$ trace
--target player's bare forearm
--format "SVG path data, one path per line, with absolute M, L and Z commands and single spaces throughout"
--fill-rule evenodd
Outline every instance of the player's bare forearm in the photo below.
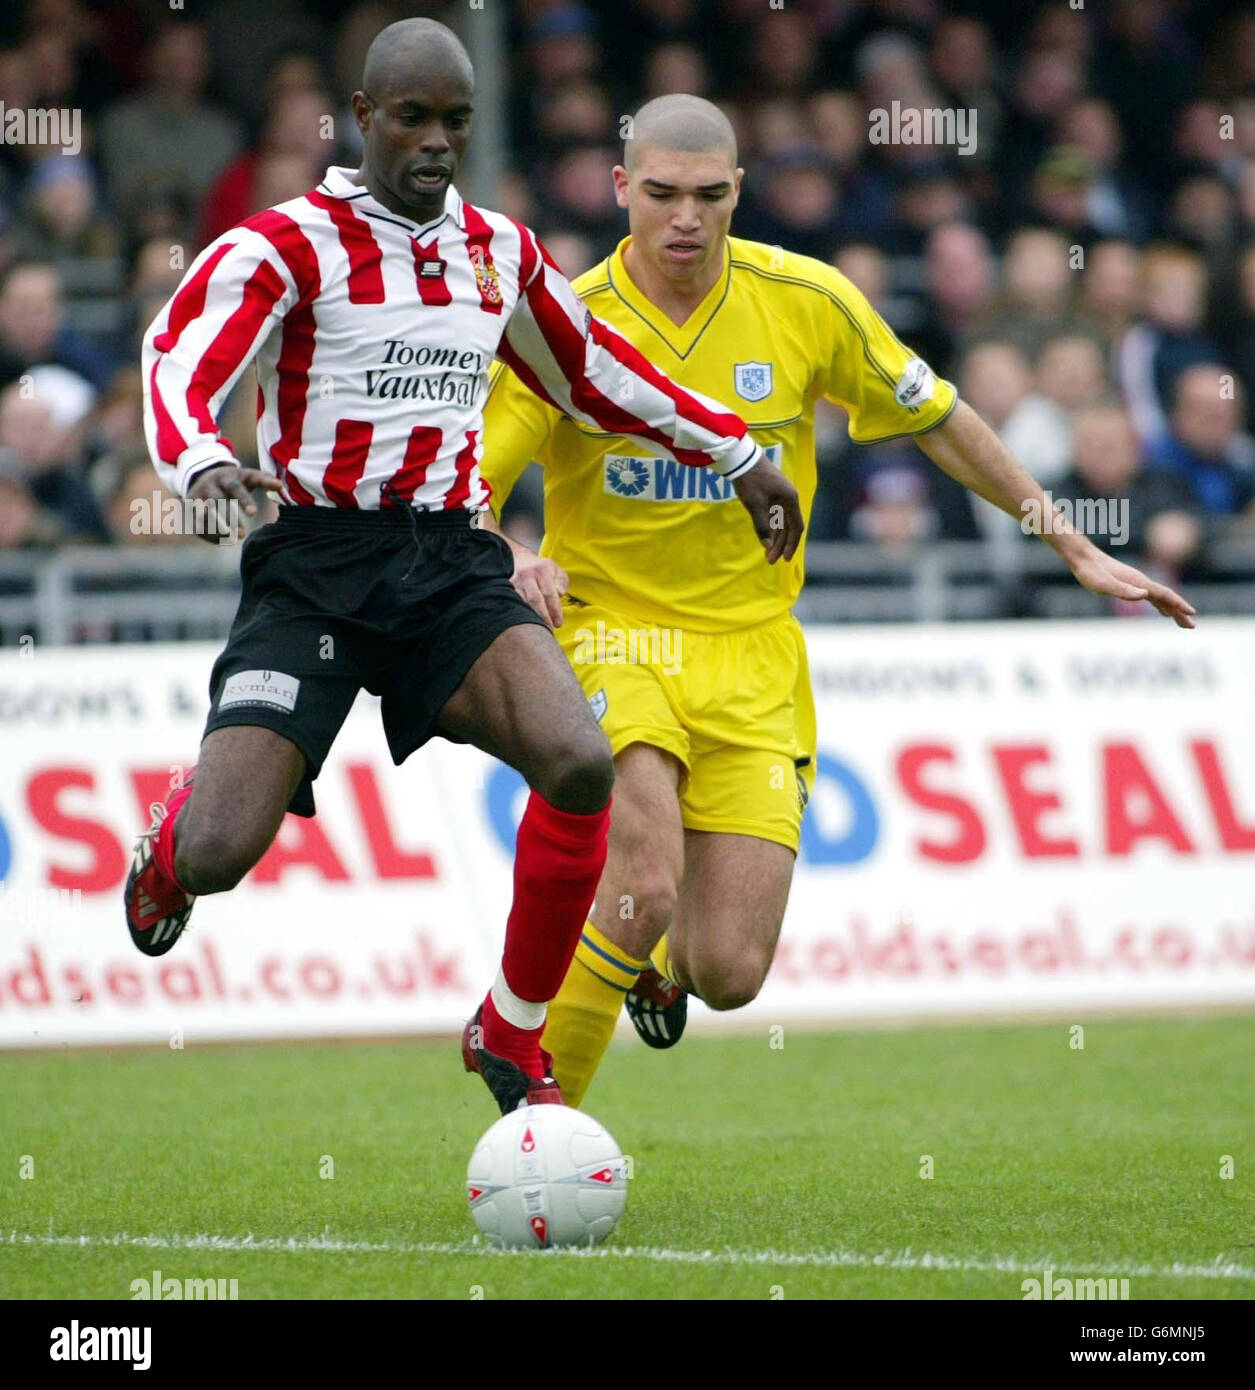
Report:
M 1029 472 L 1006 448 L 996 434 L 965 401 L 960 400 L 944 423 L 916 437 L 919 447 L 944 471 L 964 486 L 1019 520 L 1026 514 L 1025 502 L 1045 506 L 1044 492 Z M 1049 542 L 1056 538 L 1052 535 L 1042 537 Z
M 1062 513 L 1055 510 L 1039 484 L 971 407 L 961 400 L 945 422 L 915 439 L 923 451 L 942 469 L 962 485 L 1019 520 L 1030 514 L 1043 519 L 1050 514 L 1050 525 L 1037 527 L 1037 534 L 1059 554 L 1082 586 L 1105 596 L 1133 601 L 1145 600 L 1182 627 L 1192 628 L 1195 609 L 1179 594 L 1100 550 L 1087 537 L 1076 531 Z
M 553 630 L 563 623 L 562 597 L 567 591 L 569 581 L 566 572 L 552 560 L 541 556 L 504 533 L 491 509 L 486 509 L 480 513 L 479 527 L 499 534 L 509 547 L 514 557 L 514 570 L 511 581 L 516 591 Z

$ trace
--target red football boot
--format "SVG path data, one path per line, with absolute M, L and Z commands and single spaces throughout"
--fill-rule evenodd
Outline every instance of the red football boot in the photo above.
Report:
M 136 843 L 131 868 L 123 891 L 128 929 L 135 946 L 147 956 L 160 956 L 170 950 L 184 932 L 195 901 L 195 895 L 187 892 L 160 870 L 154 850 L 155 841 L 164 833 L 170 834 L 179 811 L 190 795 L 192 778 L 190 774 L 184 783 L 170 792 L 164 803 L 154 803 L 149 807 L 153 819 L 149 829 L 141 834 Z
M 552 1074 L 552 1056 L 542 1048 L 540 1054 L 546 1075 L 539 1078 L 528 1075 L 515 1063 L 484 1048 L 483 1009 L 482 1004 L 463 1030 L 461 1048 L 465 1070 L 481 1074 L 504 1116 L 522 1106 L 538 1104 L 565 1104 L 560 1088 Z

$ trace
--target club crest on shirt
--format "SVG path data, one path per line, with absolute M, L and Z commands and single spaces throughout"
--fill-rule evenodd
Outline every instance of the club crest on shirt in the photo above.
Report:
M 756 402 L 771 394 L 773 387 L 772 363 L 748 362 L 741 364 L 734 364 L 734 383 L 737 394 L 749 401 Z
M 486 248 L 480 244 L 473 243 L 468 246 L 468 251 L 481 297 L 488 302 L 499 304 L 502 300 L 498 272 Z

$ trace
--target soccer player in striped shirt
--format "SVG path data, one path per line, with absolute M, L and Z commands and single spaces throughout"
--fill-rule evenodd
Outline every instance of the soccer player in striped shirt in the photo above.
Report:
M 390 750 L 397 763 L 435 734 L 476 744 L 517 767 L 533 789 L 517 837 L 514 889 L 500 973 L 462 1038 L 465 1065 L 483 1076 L 504 1114 L 518 1104 L 562 1101 L 541 1042 L 547 1006 L 567 970 L 604 862 L 614 768 L 608 746 L 553 636 L 511 586 L 512 556 L 502 538 L 478 524 L 490 493 L 479 472 L 488 366 L 498 353 L 543 398 L 588 423 L 668 450 L 680 465 L 714 469 L 738 491 L 770 560 L 792 554 L 802 534 L 797 494 L 732 412 L 669 381 L 624 339 L 591 317 L 527 227 L 464 202 L 451 184 L 469 135 L 474 78 L 466 51 L 446 27 L 417 18 L 389 26 L 372 43 L 353 107 L 365 143 L 360 170 L 332 168 L 317 190 L 244 220 L 200 253 L 144 339 L 147 442 L 164 481 L 184 498 L 239 501 L 252 513 L 251 487 L 277 493 L 280 519 L 248 536 L 241 555 L 242 596 L 229 638 L 210 675 L 211 707 L 196 773 L 153 810 L 153 825 L 139 840 L 124 895 L 128 927 L 139 950 L 159 956 L 180 938 L 196 895 L 230 890 L 264 854 L 286 814 L 314 815 L 313 783 L 360 687 L 378 695 Z M 257 364 L 259 470 L 241 469 L 215 421 L 220 402 L 251 360 Z M 748 525 L 730 543 L 764 557 Z
M 645 1043 L 663 1049 L 680 1040 L 690 991 L 718 1010 L 734 1009 L 754 999 L 770 967 L 785 910 L 816 756 L 815 715 L 802 631 L 790 612 L 803 584 L 802 550 L 791 564 L 755 566 L 728 544 L 736 520 L 721 480 L 686 476 L 668 460 L 534 397 L 507 363 L 495 378 L 486 411 L 485 471 L 498 506 L 531 459 L 544 466 L 546 528 L 541 558 L 516 545 L 516 587 L 551 619 L 609 739 L 618 771 L 607 868 L 566 980 L 551 1007 L 545 1040 L 569 1103 L 580 1105 L 624 1006 Z M 653 100 L 638 112 L 614 183 L 631 232 L 610 257 L 574 282 L 588 304 L 680 382 L 737 400 L 755 436 L 796 484 L 807 512 L 816 488 L 814 409 L 820 395 L 845 409 L 852 439 L 863 444 L 909 434 L 940 468 L 1019 518 L 1026 503 L 1052 515 L 1041 489 L 953 388 L 906 348 L 846 277 L 820 261 L 728 235 L 741 180 L 733 128 L 710 102 L 678 94 Z M 1194 610 L 1177 594 L 1102 552 L 1058 517 L 1048 540 L 1082 584 L 1100 594 L 1148 602 L 1186 628 Z M 641 634 L 665 633 L 667 643 L 641 643 Z M 622 638 L 637 633 L 635 661 Z

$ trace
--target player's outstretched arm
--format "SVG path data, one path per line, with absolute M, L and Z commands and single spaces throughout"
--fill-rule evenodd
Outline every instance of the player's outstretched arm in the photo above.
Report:
M 1052 508 L 1041 487 L 970 406 L 961 400 L 943 423 L 915 438 L 920 447 L 941 468 L 960 483 L 1021 521 L 1027 516 L 1044 517 Z M 1144 600 L 1184 628 L 1193 628 L 1194 607 L 1167 586 L 1157 583 L 1133 567 L 1111 558 L 1071 526 L 1061 512 L 1053 511 L 1050 527 L 1037 526 L 1037 534 L 1059 554 L 1081 585 L 1100 595 L 1132 601 Z
M 523 276 L 526 286 L 508 323 L 498 353 L 528 388 L 569 415 L 606 432 L 639 440 L 648 447 L 660 445 L 682 464 L 710 467 L 733 483 L 771 562 L 795 554 L 804 525 L 796 491 L 783 473 L 768 462 L 739 415 L 673 382 L 610 326 L 593 317 L 529 231 L 522 229 L 524 244 Z

